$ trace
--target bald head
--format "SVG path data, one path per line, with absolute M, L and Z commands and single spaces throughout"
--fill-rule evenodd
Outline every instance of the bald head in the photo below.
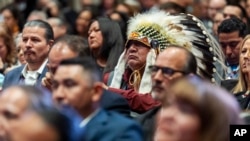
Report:
M 159 54 L 156 60 L 155 64 L 153 68 L 151 74 L 153 82 L 152 95 L 156 100 L 162 101 L 166 91 L 169 87 L 171 83 L 184 76 L 191 73 L 196 74 L 197 64 L 196 65 L 196 60 L 192 53 L 187 50 L 183 47 L 175 46 L 176 45 L 172 45 L 170 46 L 169 46 Z
M 78 52 L 74 52 L 69 46 L 69 45 L 64 42 L 57 42 L 51 49 L 48 57 L 49 61 L 48 64 L 47 64 L 52 73 L 54 73 L 60 62 L 63 60 L 76 57 L 78 56 Z
M 65 35 L 56 40 L 56 42 L 52 47 L 49 53 L 48 59 L 49 59 L 48 67 L 52 70 L 52 72 L 53 74 L 55 70 L 61 61 L 67 59 L 74 58 L 79 56 L 80 57 L 89 56 L 89 50 L 88 43 L 87 39 L 74 35 Z
M 197 68 L 197 64 L 195 56 L 189 51 L 185 48 L 180 46 L 172 45 L 170 45 L 164 50 L 160 53 L 156 61 L 156 62 L 163 61 L 169 61 L 170 63 L 170 65 L 177 65 L 175 66 L 181 69 L 188 74 L 189 73 L 196 74 Z
M 209 18 L 213 20 L 214 17 L 216 13 L 217 13 L 223 10 L 224 7 L 226 6 L 227 2 L 226 0 L 209 0 L 208 7 L 208 14 Z

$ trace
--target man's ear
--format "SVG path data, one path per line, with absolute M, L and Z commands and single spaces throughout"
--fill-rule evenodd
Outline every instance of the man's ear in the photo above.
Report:
M 101 82 L 95 82 L 93 85 L 92 93 L 93 91 L 92 100 L 94 102 L 99 102 L 101 98 L 103 91 L 104 90 Z
M 50 45 L 50 49 L 53 45 L 54 43 L 54 40 L 49 40 L 48 44 Z
M 242 21 L 246 24 L 247 24 L 247 20 L 244 16 L 242 19 Z

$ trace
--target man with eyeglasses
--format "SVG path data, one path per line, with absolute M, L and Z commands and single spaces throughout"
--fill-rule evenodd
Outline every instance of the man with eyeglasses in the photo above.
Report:
M 195 56 L 193 54 L 183 47 L 182 47 L 175 45 L 170 45 L 164 50 L 160 53 L 156 60 L 155 64 L 149 67 L 150 70 L 153 83 L 152 91 L 152 95 L 155 100 L 163 102 L 164 96 L 170 85 L 172 83 L 178 79 L 191 74 L 195 75 L 197 71 L 197 65 Z M 153 140 L 153 137 L 156 113 L 158 112 L 161 107 L 161 105 L 150 110 L 143 114 L 138 117 L 138 120 L 141 124 L 144 134 L 144 138 L 147 140 L 145 141 L 149 141 Z
M 221 47 L 225 56 L 225 60 L 227 67 L 227 71 L 225 75 L 224 74 L 224 79 L 236 79 L 238 78 L 239 62 L 239 57 L 240 43 L 247 34 L 247 27 L 245 23 L 241 20 L 235 17 L 234 17 L 224 20 L 218 28 L 218 36 Z

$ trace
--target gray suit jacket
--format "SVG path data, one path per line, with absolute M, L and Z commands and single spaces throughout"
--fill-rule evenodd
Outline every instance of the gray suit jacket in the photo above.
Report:
M 20 80 L 24 79 L 23 74 L 22 76 L 22 71 L 25 65 L 22 65 L 22 66 L 15 68 L 6 74 L 4 79 L 3 86 L 2 88 L 4 89 L 8 87 L 13 85 L 22 84 L 22 81 Z M 47 67 L 45 67 L 42 72 L 43 73 L 39 75 L 38 78 L 36 85 L 40 86 L 41 84 L 42 79 L 45 75 L 47 71 Z

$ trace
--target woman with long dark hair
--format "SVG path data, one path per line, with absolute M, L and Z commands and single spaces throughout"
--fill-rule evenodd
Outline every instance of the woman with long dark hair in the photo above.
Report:
M 119 26 L 116 22 L 104 17 L 99 17 L 91 22 L 88 32 L 88 39 L 90 50 L 92 55 L 96 61 L 97 64 L 100 68 L 103 73 L 107 73 L 113 71 L 114 67 L 115 67 L 120 56 L 120 55 L 124 49 L 124 43 L 123 38 L 120 27 Z

